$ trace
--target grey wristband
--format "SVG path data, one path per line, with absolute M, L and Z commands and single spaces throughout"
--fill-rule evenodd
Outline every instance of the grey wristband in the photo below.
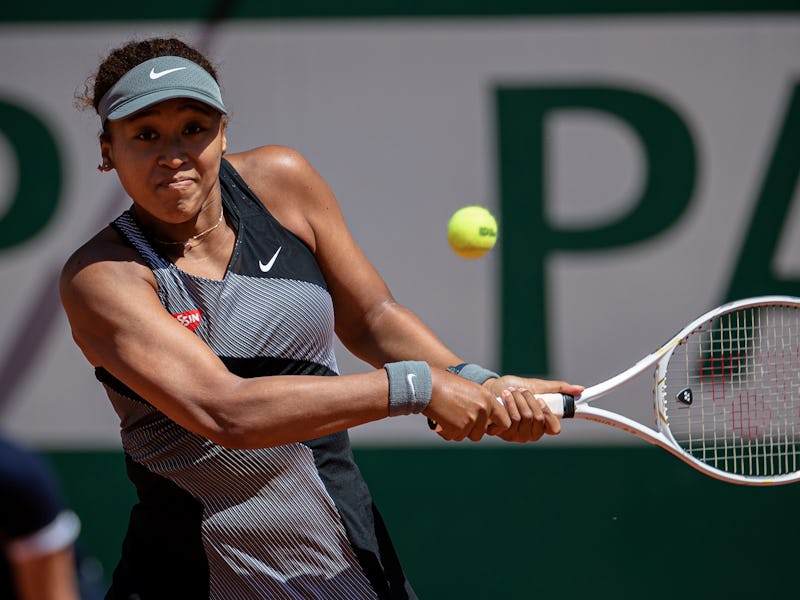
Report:
M 476 364 L 468 363 L 463 363 L 453 367 L 448 367 L 448 371 L 479 384 L 483 384 L 487 380 L 491 378 L 499 378 L 500 375 Z
M 384 368 L 388 376 L 389 388 L 389 416 L 398 416 L 422 412 L 429 404 L 432 392 L 432 377 L 429 365 L 423 361 L 402 361 L 384 364 Z

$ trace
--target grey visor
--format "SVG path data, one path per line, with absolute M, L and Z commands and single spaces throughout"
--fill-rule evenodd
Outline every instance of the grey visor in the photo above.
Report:
M 194 62 L 180 57 L 162 56 L 143 62 L 126 73 L 102 98 L 97 111 L 102 121 L 122 119 L 156 103 L 175 98 L 191 98 L 209 105 L 222 113 L 227 114 L 218 85 L 212 76 L 203 68 Z

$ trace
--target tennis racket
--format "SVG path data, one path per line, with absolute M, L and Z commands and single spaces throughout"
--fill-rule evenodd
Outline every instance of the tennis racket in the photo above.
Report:
M 666 450 L 701 472 L 721 480 L 743 485 L 774 485 L 790 483 L 800 478 L 800 298 L 784 296 L 763 296 L 728 303 L 708 312 L 690 323 L 662 347 L 614 377 L 585 389 L 581 395 L 541 394 L 553 413 L 563 418 L 580 418 L 605 424 L 625 431 Z M 620 414 L 592 406 L 592 402 L 647 373 L 652 374 L 655 428 L 650 428 Z

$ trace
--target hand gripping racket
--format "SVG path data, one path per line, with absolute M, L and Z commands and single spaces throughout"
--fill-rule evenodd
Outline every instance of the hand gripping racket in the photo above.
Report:
M 728 303 L 705 314 L 690 323 L 662 347 L 620 374 L 588 388 L 578 397 L 559 394 L 539 394 L 558 417 L 588 419 L 623 430 L 664 449 L 703 473 L 724 481 L 748 485 L 774 485 L 790 483 L 800 479 L 800 310 L 800 298 L 784 296 L 763 296 Z M 657 429 L 647 427 L 620 414 L 595 407 L 590 404 L 649 371 L 653 377 L 654 415 Z

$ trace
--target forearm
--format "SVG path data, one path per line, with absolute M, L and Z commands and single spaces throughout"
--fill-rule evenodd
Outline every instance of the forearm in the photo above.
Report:
M 237 380 L 235 384 L 228 384 L 222 401 L 211 401 L 206 407 L 201 400 L 197 407 L 202 414 L 190 418 L 200 425 L 199 433 L 224 446 L 241 449 L 275 446 L 317 438 L 388 416 L 388 380 L 385 372 L 381 369 L 367 373 L 334 377 L 302 376 L 272 376 Z
M 393 301 L 388 301 L 365 320 L 364 326 L 357 336 L 347 336 L 340 332 L 340 338 L 348 349 L 359 358 L 377 368 L 388 362 L 403 360 L 424 360 L 434 367 L 444 368 L 463 362 L 460 357 L 450 350 L 428 326 L 411 311 Z

